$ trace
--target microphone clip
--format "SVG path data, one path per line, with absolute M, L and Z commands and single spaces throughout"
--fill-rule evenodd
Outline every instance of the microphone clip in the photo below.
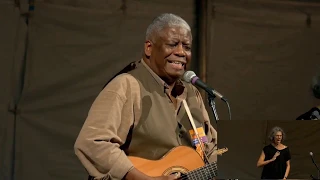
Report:
M 216 123 L 218 122 L 219 118 L 217 113 L 215 104 L 214 99 L 216 97 L 213 92 L 211 93 L 207 93 L 208 95 L 209 106 L 211 107 L 213 113 Z

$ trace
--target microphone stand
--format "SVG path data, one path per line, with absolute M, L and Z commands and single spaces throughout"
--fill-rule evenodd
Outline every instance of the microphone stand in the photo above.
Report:
M 320 171 L 318 167 L 319 166 L 315 166 L 317 167 L 317 171 L 318 175 L 317 180 L 320 180 Z M 315 162 L 315 164 L 316 164 L 316 163 Z
M 319 176 L 318 174 L 318 178 L 314 178 L 313 175 L 311 175 L 309 176 L 313 179 L 311 180 L 320 180 L 319 177 Z M 318 173 L 319 174 L 319 170 Z
M 317 178 L 314 178 L 311 174 L 312 179 L 315 180 L 320 180 L 320 170 L 318 166 L 314 160 L 312 155 L 311 157 L 312 161 L 315 166 L 317 170 L 317 176 L 318 174 Z
M 214 99 L 216 96 L 215 97 L 214 93 L 207 93 L 208 97 L 209 104 L 212 110 L 212 111 L 216 122 L 216 124 L 219 119 L 216 109 Z
M 317 179 L 314 180 L 320 180 L 320 170 L 318 168 L 317 171 L 317 175 L 318 173 Z

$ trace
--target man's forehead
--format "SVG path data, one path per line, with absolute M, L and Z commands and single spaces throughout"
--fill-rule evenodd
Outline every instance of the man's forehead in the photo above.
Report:
M 164 33 L 171 34 L 169 33 L 174 34 L 187 34 L 187 35 L 191 34 L 191 31 L 188 29 L 182 26 L 172 26 L 170 27 L 168 26 L 164 28 L 161 31 Z
M 191 40 L 192 38 L 192 36 L 191 31 L 185 28 L 177 26 L 178 27 L 167 27 L 161 30 L 161 31 L 158 35 L 160 38 L 165 39 L 177 37 L 182 37 L 186 39 Z

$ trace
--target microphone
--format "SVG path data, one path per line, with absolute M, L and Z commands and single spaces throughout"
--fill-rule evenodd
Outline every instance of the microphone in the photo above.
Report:
M 183 80 L 187 82 L 197 86 L 202 89 L 203 89 L 212 96 L 213 96 L 217 97 L 225 102 L 227 102 L 227 99 L 224 98 L 223 95 L 218 92 L 212 88 L 207 85 L 202 81 L 200 79 L 193 71 L 186 71 L 183 76 Z

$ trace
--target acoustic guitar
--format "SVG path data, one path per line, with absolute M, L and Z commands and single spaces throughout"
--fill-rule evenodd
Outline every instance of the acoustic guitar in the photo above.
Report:
M 172 149 L 164 156 L 158 160 L 149 160 L 137 157 L 129 156 L 129 158 L 133 164 L 135 168 L 142 172 L 151 177 L 162 176 L 167 176 L 173 174 L 180 173 L 180 178 L 178 179 L 185 180 L 207 180 L 212 179 L 217 176 L 217 166 L 216 162 L 211 163 L 206 165 L 199 154 L 193 149 L 189 147 L 183 146 L 179 146 Z M 217 154 L 221 155 L 229 149 L 225 148 L 223 149 L 217 150 Z

